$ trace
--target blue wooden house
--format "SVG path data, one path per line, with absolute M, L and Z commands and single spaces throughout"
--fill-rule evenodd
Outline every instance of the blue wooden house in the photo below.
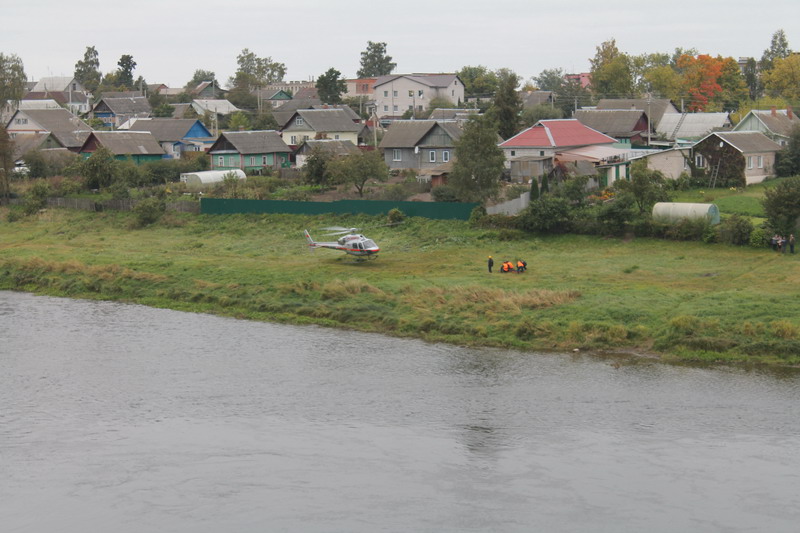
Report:
M 194 119 L 154 118 L 150 119 L 138 119 L 131 123 L 127 130 L 132 131 L 148 131 L 154 136 L 166 153 L 168 158 L 179 159 L 184 152 L 204 152 L 209 149 L 216 139 L 200 120 Z

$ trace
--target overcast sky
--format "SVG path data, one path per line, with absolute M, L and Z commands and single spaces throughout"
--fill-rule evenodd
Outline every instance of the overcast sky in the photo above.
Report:
M 88 45 L 98 49 L 101 72 L 115 71 L 121 54 L 131 54 L 137 64 L 133 77 L 143 76 L 148 83 L 163 83 L 171 87 L 184 86 L 197 69 L 211 70 L 224 85 L 237 68 L 236 56 L 246 47 L 260 57 L 270 57 L 287 65 L 286 80 L 309 80 L 334 67 L 346 77 L 355 77 L 368 40 L 387 43 L 387 52 L 397 64 L 396 73 L 429 72 L 454 72 L 466 65 L 483 65 L 491 69 L 510 68 L 526 80 L 545 69 L 561 68 L 568 72 L 586 71 L 599 43 L 614 38 L 620 50 L 632 55 L 654 52 L 672 52 L 676 47 L 695 48 L 701 53 L 735 57 L 753 56 L 759 58 L 777 29 L 785 30 L 791 49 L 800 50 L 800 3 L 796 0 L 682 0 L 642 3 L 612 0 L 464 0 L 400 1 L 262 0 L 194 1 L 144 0 L 129 2 L 90 0 L 25 0 L 4 3 L 1 19 L 0 52 L 21 57 L 28 79 L 37 80 L 46 76 L 71 76 Z

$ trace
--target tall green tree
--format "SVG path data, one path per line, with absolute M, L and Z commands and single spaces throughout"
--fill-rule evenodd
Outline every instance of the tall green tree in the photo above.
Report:
M 248 115 L 241 111 L 237 111 L 230 116 L 228 124 L 228 128 L 233 131 L 240 131 L 249 130 L 251 127 L 251 123 Z
M 346 80 L 342 77 L 340 72 L 334 68 L 330 68 L 323 74 L 318 77 L 316 84 L 318 95 L 322 102 L 328 104 L 339 104 L 342 100 L 342 93 L 346 92 L 347 88 L 346 84 Z
M 742 102 L 746 101 L 749 97 L 749 93 L 745 78 L 736 60 L 731 57 L 723 58 L 719 58 L 722 62 L 722 69 L 719 77 L 718 82 L 722 90 L 719 96 L 721 103 L 722 109 L 729 112 L 737 110 Z
M 800 126 L 795 126 L 791 132 L 788 145 L 779 152 L 776 167 L 777 174 L 782 177 L 796 176 L 800 176 Z
M 476 66 L 465 66 L 456 73 L 465 86 L 465 97 L 476 97 L 478 96 L 489 97 L 496 92 L 498 84 L 498 79 L 496 73 L 481 65 Z
M 557 93 L 561 92 L 566 82 L 563 69 L 557 68 L 545 69 L 539 75 L 532 78 L 539 90 L 550 91 Z
M 800 177 L 795 177 L 782 181 L 772 188 L 765 189 L 762 203 L 770 226 L 783 234 L 796 233 L 800 227 Z
M 597 98 L 625 98 L 634 96 L 634 84 L 631 70 L 630 57 L 619 51 L 614 38 L 597 46 L 594 58 L 590 59 L 591 69 L 591 89 Z
M 117 80 L 118 84 L 123 86 L 129 89 L 133 89 L 135 86 L 133 76 L 133 72 L 137 65 L 132 56 L 126 54 L 121 56 L 118 62 L 118 76 Z
M 462 135 L 455 144 L 455 161 L 453 165 L 453 170 L 448 179 L 448 183 L 455 191 L 459 199 L 463 201 L 475 201 L 482 202 L 489 198 L 496 197 L 498 193 L 505 157 L 502 151 L 497 144 L 497 135 L 494 123 L 487 116 L 477 116 L 471 118 L 466 124 Z
M 514 135 L 519 131 L 520 121 L 520 116 L 522 109 L 522 101 L 519 93 L 517 89 L 521 81 L 519 76 L 509 69 L 500 69 L 497 71 L 498 81 L 498 88 L 493 102 L 488 112 L 497 125 L 500 136 L 506 139 Z
M 670 201 L 666 178 L 660 171 L 648 169 L 645 160 L 637 160 L 631 166 L 631 180 L 619 180 L 615 182 L 614 187 L 621 191 L 622 194 L 630 195 L 634 200 L 636 205 L 641 213 L 649 212 L 656 202 L 666 201 Z
M 17 56 L 13 54 L 7 55 L 0 53 L 0 106 L 4 106 L 7 101 L 18 102 L 22 97 L 25 91 L 26 77 L 22 60 Z
M 758 69 L 758 64 L 754 58 L 749 57 L 743 71 L 744 80 L 748 90 L 749 97 L 751 100 L 755 100 L 761 95 L 762 87 Z
M 358 78 L 378 77 L 391 74 L 397 65 L 392 60 L 391 56 L 387 55 L 387 46 L 385 42 L 376 42 L 368 41 L 366 50 L 361 52 L 360 67 L 357 73 Z
M 10 196 L 10 178 L 15 165 L 13 154 L 14 146 L 4 126 L 0 123 L 0 204 L 7 203 Z
M 100 147 L 81 163 L 81 175 L 86 178 L 87 186 L 92 189 L 98 189 L 107 187 L 115 181 L 117 167 L 114 155 L 107 147 Z
M 363 197 L 365 187 L 369 181 L 387 182 L 389 175 L 389 170 L 384 161 L 383 156 L 379 150 L 373 150 L 334 159 L 328 163 L 327 168 L 330 176 L 334 182 L 351 185 L 356 189 L 360 197 Z
M 192 90 L 196 88 L 200 83 L 207 82 L 216 82 L 215 72 L 201 69 L 196 69 L 192 77 L 186 84 L 184 87 L 188 90 Z
M 102 75 L 99 69 L 99 54 L 94 46 L 87 46 L 83 59 L 76 62 L 74 74 L 75 79 L 82 84 L 87 91 L 91 92 L 95 92 L 99 86 L 102 78 Z
M 800 100 L 800 55 L 794 54 L 788 57 L 776 59 L 773 64 L 773 68 L 764 75 L 764 86 L 770 96 L 779 96 L 791 101 L 796 101 Z
M 331 152 L 322 149 L 318 146 L 314 146 L 311 150 L 302 169 L 302 174 L 304 182 L 313 185 L 328 185 L 331 178 L 328 169 L 328 164 L 333 158 Z
M 767 72 L 773 68 L 773 64 L 776 59 L 782 59 L 788 57 L 791 53 L 786 35 L 783 29 L 778 29 L 772 36 L 769 48 L 764 50 L 759 66 L 762 72 Z
M 286 68 L 285 64 L 275 61 L 270 57 L 261 58 L 245 47 L 237 57 L 237 62 L 238 68 L 235 74 L 229 80 L 229 85 L 234 88 L 238 88 L 249 92 L 272 83 L 282 81 L 286 73 Z

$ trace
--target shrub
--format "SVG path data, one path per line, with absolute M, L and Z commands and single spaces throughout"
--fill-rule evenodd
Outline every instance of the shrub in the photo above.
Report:
M 748 243 L 751 247 L 762 248 L 768 247 L 770 243 L 770 234 L 773 232 L 766 228 L 762 227 L 758 227 L 753 229 L 750 235 Z
M 442 185 L 431 189 L 431 192 L 433 200 L 439 202 L 459 202 L 456 192 L 454 188 L 448 185 Z
M 734 214 L 722 221 L 718 228 L 719 241 L 726 244 L 739 245 L 749 244 L 751 236 L 754 229 L 752 224 L 749 219 Z
M 134 206 L 133 211 L 137 228 L 138 227 L 143 227 L 151 224 L 157 221 L 162 217 L 166 210 L 166 205 L 163 199 L 155 197 L 151 197 L 140 201 Z
M 405 220 L 406 216 L 402 211 L 396 208 L 392 208 L 387 215 L 387 220 L 389 224 L 397 224 Z
M 533 232 L 550 233 L 562 233 L 567 232 L 570 228 L 570 221 L 571 219 L 567 200 L 563 198 L 545 194 L 538 200 L 532 203 L 523 211 L 519 214 L 519 223 L 521 228 L 527 231 Z
M 46 206 L 48 196 L 50 195 L 50 189 L 49 185 L 46 181 L 40 180 L 34 183 L 29 190 L 25 198 L 24 205 L 24 214 L 29 215 L 35 213 Z

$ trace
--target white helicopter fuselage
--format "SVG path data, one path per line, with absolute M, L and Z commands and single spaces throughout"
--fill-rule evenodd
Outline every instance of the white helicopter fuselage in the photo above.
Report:
M 309 247 L 314 248 L 325 248 L 343 251 L 348 254 L 358 257 L 366 257 L 368 258 L 375 257 L 380 250 L 374 241 L 360 234 L 350 234 L 340 237 L 337 241 L 331 242 L 322 242 L 314 241 L 306 229 L 305 234 Z

